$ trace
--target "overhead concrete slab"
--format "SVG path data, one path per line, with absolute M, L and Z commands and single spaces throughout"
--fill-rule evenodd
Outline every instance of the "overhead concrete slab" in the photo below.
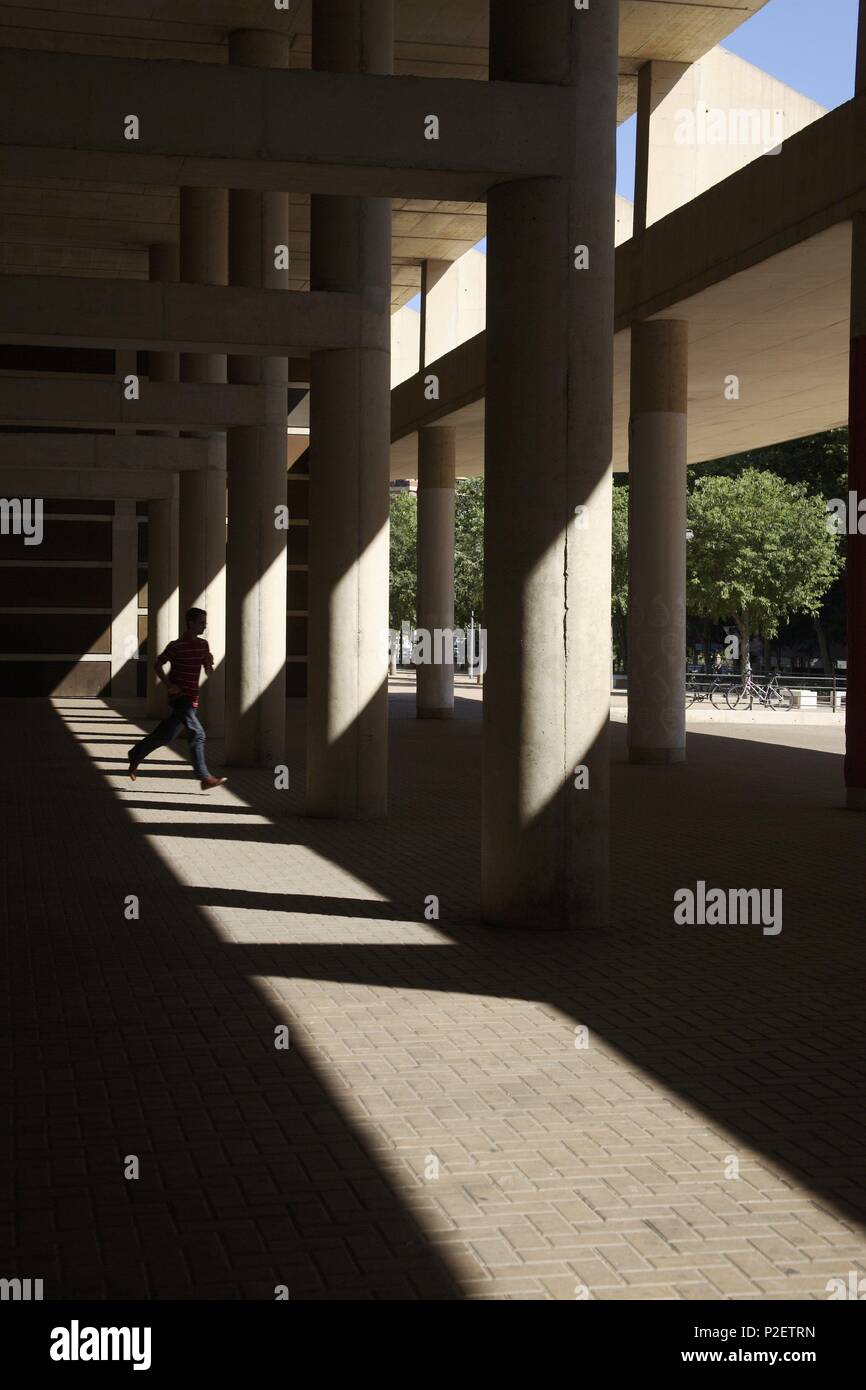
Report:
M 689 385 L 688 460 L 691 465 L 846 424 L 848 411 L 851 225 L 847 221 L 675 304 L 656 316 L 683 319 L 689 323 Z M 436 423 L 458 428 L 458 475 L 477 476 L 484 468 L 484 400 L 480 398 L 438 416 Z M 630 361 L 630 329 L 618 331 L 614 343 L 614 469 L 627 471 Z M 392 444 L 391 478 L 413 477 L 417 451 L 415 435 L 410 433 Z M 480 361 L 477 344 L 471 360 Z
M 148 245 L 177 239 L 177 189 L 154 172 L 145 187 L 77 173 L 62 157 L 38 176 L 25 151 L 21 157 L 9 151 L 0 176 L 0 270 L 8 274 L 44 274 L 147 279 Z M 278 28 L 289 37 L 291 69 L 310 67 L 312 0 L 293 0 L 289 10 L 277 12 L 261 0 L 40 0 L 39 6 L 0 3 L 0 48 L 123 59 L 171 60 L 222 66 L 228 62 L 228 34 L 236 28 Z M 682 3 L 678 0 L 621 0 L 620 9 L 618 121 L 626 120 L 636 110 L 638 69 L 650 59 L 695 62 L 764 5 L 765 0 L 740 0 L 740 4 Z M 426 0 L 397 0 L 395 11 L 395 74 L 404 77 L 486 80 L 489 0 L 432 5 Z M 420 289 L 420 261 L 430 258 L 455 260 L 484 236 L 484 204 L 475 201 L 394 198 L 392 310 L 396 311 Z M 291 197 L 289 289 L 309 289 L 309 198 L 299 190 Z

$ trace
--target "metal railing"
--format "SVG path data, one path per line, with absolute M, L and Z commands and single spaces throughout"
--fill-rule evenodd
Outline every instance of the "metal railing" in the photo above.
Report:
M 815 707 L 829 708 L 834 712 L 844 708 L 846 695 L 846 678 L 844 674 L 830 676 L 816 675 L 806 672 L 791 672 L 779 671 L 778 675 L 779 685 L 792 691 L 795 696 L 795 707 L 809 707 L 800 705 L 800 693 L 804 691 L 814 691 L 816 696 Z M 741 684 L 743 679 L 741 673 L 733 672 L 706 673 L 702 671 L 686 672 L 686 683 L 700 694 L 707 695 L 716 683 L 731 685 Z M 628 686 L 627 673 L 614 673 L 611 694 L 627 694 Z M 752 674 L 757 684 L 764 684 L 775 672 L 760 672 L 753 669 Z

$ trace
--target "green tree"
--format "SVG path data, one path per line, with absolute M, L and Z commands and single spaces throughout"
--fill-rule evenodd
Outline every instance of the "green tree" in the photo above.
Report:
M 690 469 L 690 476 L 737 476 L 745 467 L 773 471 L 786 482 L 803 484 L 810 493 L 822 496 L 826 501 L 847 496 L 848 432 L 845 427 L 760 448 Z M 779 636 L 787 642 L 802 645 L 810 623 L 814 631 L 824 672 L 829 675 L 834 670 L 831 645 L 834 641 L 844 645 L 846 640 L 847 618 L 846 575 L 843 570 L 831 586 L 818 612 L 805 619 L 795 617 L 790 624 L 783 624 Z M 844 535 L 839 540 L 842 554 L 846 554 L 847 540 Z
M 392 629 L 399 630 L 403 621 L 407 621 L 413 628 L 416 620 L 417 583 L 416 578 L 416 548 L 417 520 L 416 497 L 412 492 L 399 492 L 391 494 L 390 505 L 390 563 L 389 624 Z
M 455 498 L 455 626 L 466 628 L 473 613 L 477 624 L 483 622 L 483 534 L 484 530 L 483 477 L 458 480 Z M 398 629 L 404 620 L 415 626 L 417 615 L 417 511 L 416 494 L 409 492 L 392 493 L 391 502 L 389 623 L 393 629 Z
M 741 671 L 747 668 L 751 635 L 772 638 L 793 613 L 817 614 L 822 599 L 840 570 L 837 538 L 828 527 L 824 502 L 819 495 L 809 495 L 803 484 L 788 484 L 772 472 L 748 469 L 733 477 L 721 475 L 701 477 L 695 484 L 689 499 L 689 526 L 693 535 L 688 547 L 688 601 L 691 612 L 713 620 L 733 619 L 739 631 Z
M 484 594 L 484 477 L 460 479 L 457 484 L 455 503 L 455 626 L 466 629 L 474 612 L 475 622 L 483 624 Z
M 848 432 L 844 427 L 805 437 L 749 451 L 704 465 L 697 465 L 689 471 L 699 477 L 727 475 L 734 476 L 749 468 L 774 472 L 787 483 L 802 483 L 810 493 L 829 499 L 847 496 Z
M 613 490 L 612 535 L 612 625 L 621 668 L 627 668 L 628 556 L 628 509 L 629 489 L 627 484 L 615 484 Z

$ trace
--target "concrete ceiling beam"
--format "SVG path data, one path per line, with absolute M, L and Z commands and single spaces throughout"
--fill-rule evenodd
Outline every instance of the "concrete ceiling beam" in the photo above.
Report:
M 831 111 L 784 142 L 778 153 L 759 158 L 616 248 L 616 330 L 656 313 L 812 237 L 866 209 L 866 93 Z
M 312 351 L 362 345 L 387 349 L 378 315 L 367 312 L 359 296 L 337 293 L 255 289 L 235 287 L 60 276 L 3 276 L 0 282 L 0 343 L 145 349 L 155 351 L 301 357 Z
M 365 75 L 291 69 L 285 71 L 201 63 L 107 58 L 10 49 L 0 51 L 0 172 L 5 176 L 58 177 L 126 183 L 223 187 L 354 195 L 481 200 L 492 185 L 503 180 L 554 175 L 571 165 L 576 138 L 566 89 L 551 85 Z M 138 138 L 126 137 L 131 115 L 138 119 Z
M 60 380 L 49 377 L 15 377 L 0 377 L 0 427 L 103 428 L 131 427 L 138 429 L 220 430 L 265 423 L 271 413 L 274 420 L 285 418 L 288 406 L 260 387 L 241 385 L 157 382 L 141 376 L 139 400 L 126 400 L 122 380 Z
M 205 468 L 225 469 L 225 451 L 221 441 L 128 435 L 120 436 L 82 433 L 72 434 L 0 434 L 0 468 L 31 471 L 101 470 L 162 473 Z
M 173 496 L 174 479 L 171 474 L 119 470 L 23 469 L 19 466 L 10 468 L 0 465 L 0 495 L 5 497 L 119 499 L 148 500 Z M 30 550 L 27 558 L 36 558 Z
M 866 96 L 860 96 L 822 117 L 785 142 L 779 154 L 761 157 L 616 248 L 615 328 L 618 333 L 655 314 L 668 312 L 693 296 L 849 220 L 856 211 L 866 211 Z M 392 443 L 483 398 L 485 390 L 485 332 L 480 333 L 392 390 Z M 732 452 L 720 443 L 720 453 Z

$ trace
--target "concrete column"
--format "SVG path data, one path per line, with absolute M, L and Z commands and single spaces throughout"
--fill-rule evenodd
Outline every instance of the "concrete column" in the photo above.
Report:
M 156 243 L 148 247 L 149 279 L 156 282 L 171 283 L 178 281 L 178 246 L 173 243 Z M 178 353 L 148 352 L 149 380 L 156 382 L 176 382 L 178 378 Z
M 433 290 L 449 269 L 451 263 L 443 260 L 427 258 L 422 264 L 419 349 L 419 369 L 421 370 L 438 355 L 437 348 L 441 349 L 441 343 L 443 336 L 441 323 L 437 321 L 437 314 L 430 312 L 433 307 L 431 302 Z
M 211 436 L 222 455 L 223 467 L 204 470 L 186 470 L 180 474 L 179 509 L 179 582 L 181 615 L 191 607 L 204 608 L 208 614 L 207 637 L 216 667 L 202 688 L 201 711 L 210 738 L 222 738 L 225 730 L 226 526 L 225 434 Z M 228 193 L 224 190 L 208 188 L 180 188 L 180 275 L 183 282 L 222 285 L 228 284 Z M 228 375 L 225 354 L 180 354 L 180 380 L 187 382 L 225 384 Z
M 179 236 L 180 280 L 187 283 L 228 285 L 228 195 L 226 190 L 212 188 L 182 187 L 179 192 Z M 183 353 L 181 357 L 181 381 L 204 383 L 223 383 L 227 381 L 225 354 L 197 354 Z
M 847 656 L 846 689 L 846 751 L 844 768 L 847 806 L 850 810 L 866 811 L 866 534 L 849 534 L 847 540 Z M 852 223 L 851 339 L 850 345 L 848 478 L 849 500 L 854 493 L 854 504 L 866 497 L 866 214 L 855 213 Z M 866 0 L 860 0 L 855 92 L 858 96 L 866 92 Z
M 848 809 L 866 811 L 866 534 L 850 534 L 850 525 L 847 540 L 847 607 L 846 737 L 845 778 Z M 858 502 L 866 497 L 866 214 L 854 214 L 852 225 L 852 274 L 848 478 L 849 498 L 853 493 Z
M 612 381 L 618 6 L 601 3 L 580 11 L 557 0 L 504 0 L 491 8 L 491 79 L 554 83 L 572 89 L 576 149 L 561 177 L 498 184 L 488 194 L 485 576 L 488 662 L 485 681 L 482 840 L 482 914 L 489 923 L 547 929 L 596 928 L 607 921 L 608 878 Z
M 418 437 L 417 547 L 417 626 L 431 634 L 430 661 L 417 666 L 416 709 L 418 718 L 451 718 L 454 709 L 453 650 L 454 598 L 454 554 L 456 429 L 451 427 L 421 428 Z
M 385 816 L 387 805 L 387 706 L 389 543 L 391 200 L 316 195 L 311 198 L 311 288 L 361 293 L 368 313 L 357 345 L 311 355 L 310 435 L 309 628 L 307 724 L 307 813 L 312 815 L 367 819 Z M 315 5 L 313 13 L 312 66 L 318 70 L 388 74 L 393 71 L 393 0 L 343 0 L 337 5 Z
M 668 763 L 685 761 L 685 687 L 688 327 L 686 321 L 656 320 L 633 325 L 631 333 L 631 395 L 629 477 L 628 737 L 630 761 L 641 763 Z
M 136 515 L 136 502 L 131 499 L 116 499 L 112 525 L 112 611 L 111 634 L 111 696 L 125 698 L 137 695 L 138 619 L 138 525 Z
M 690 64 L 652 60 L 643 65 L 638 71 L 638 99 L 635 160 L 634 235 L 642 232 L 673 206 L 685 200 L 676 188 L 677 181 L 688 183 L 694 170 L 682 168 L 683 163 L 693 166 L 695 158 L 694 148 L 681 157 L 679 146 L 673 148 L 678 157 L 675 173 L 671 173 L 672 132 L 659 130 L 655 117 L 656 109 L 688 73 Z M 690 90 L 682 96 L 684 105 L 695 97 L 696 93 Z
M 178 594 L 178 475 L 174 474 L 172 498 L 148 501 L 148 596 L 147 715 L 154 718 L 163 718 L 167 708 L 165 687 L 156 681 L 154 666 L 155 658 L 179 632 Z M 173 243 L 156 243 L 149 247 L 149 279 L 171 284 L 177 281 L 179 268 L 178 247 Z M 177 353 L 148 352 L 148 371 L 150 380 L 156 382 L 175 382 L 179 376 L 179 358 Z M 176 437 L 176 432 L 156 431 L 151 433 L 164 437 Z
M 172 498 L 151 499 L 148 504 L 148 650 L 147 715 L 160 719 L 167 711 L 166 688 L 156 681 L 154 670 L 155 659 L 178 634 L 178 505 L 175 485 L 175 494 Z
M 263 418 L 257 426 L 230 429 L 227 433 L 228 524 L 226 559 L 226 759 L 227 763 L 271 767 L 283 759 L 285 738 L 286 580 L 286 529 L 276 527 L 277 507 L 286 507 L 287 465 L 287 359 L 230 356 L 228 366 L 229 381 L 269 387 Z M 232 189 L 229 196 L 229 281 L 233 285 L 284 290 L 288 285 L 288 269 L 276 269 L 276 248 L 288 244 L 288 194 Z M 283 35 L 260 31 L 240 31 L 230 34 L 229 53 L 231 63 L 263 67 L 288 67 L 290 42 Z

